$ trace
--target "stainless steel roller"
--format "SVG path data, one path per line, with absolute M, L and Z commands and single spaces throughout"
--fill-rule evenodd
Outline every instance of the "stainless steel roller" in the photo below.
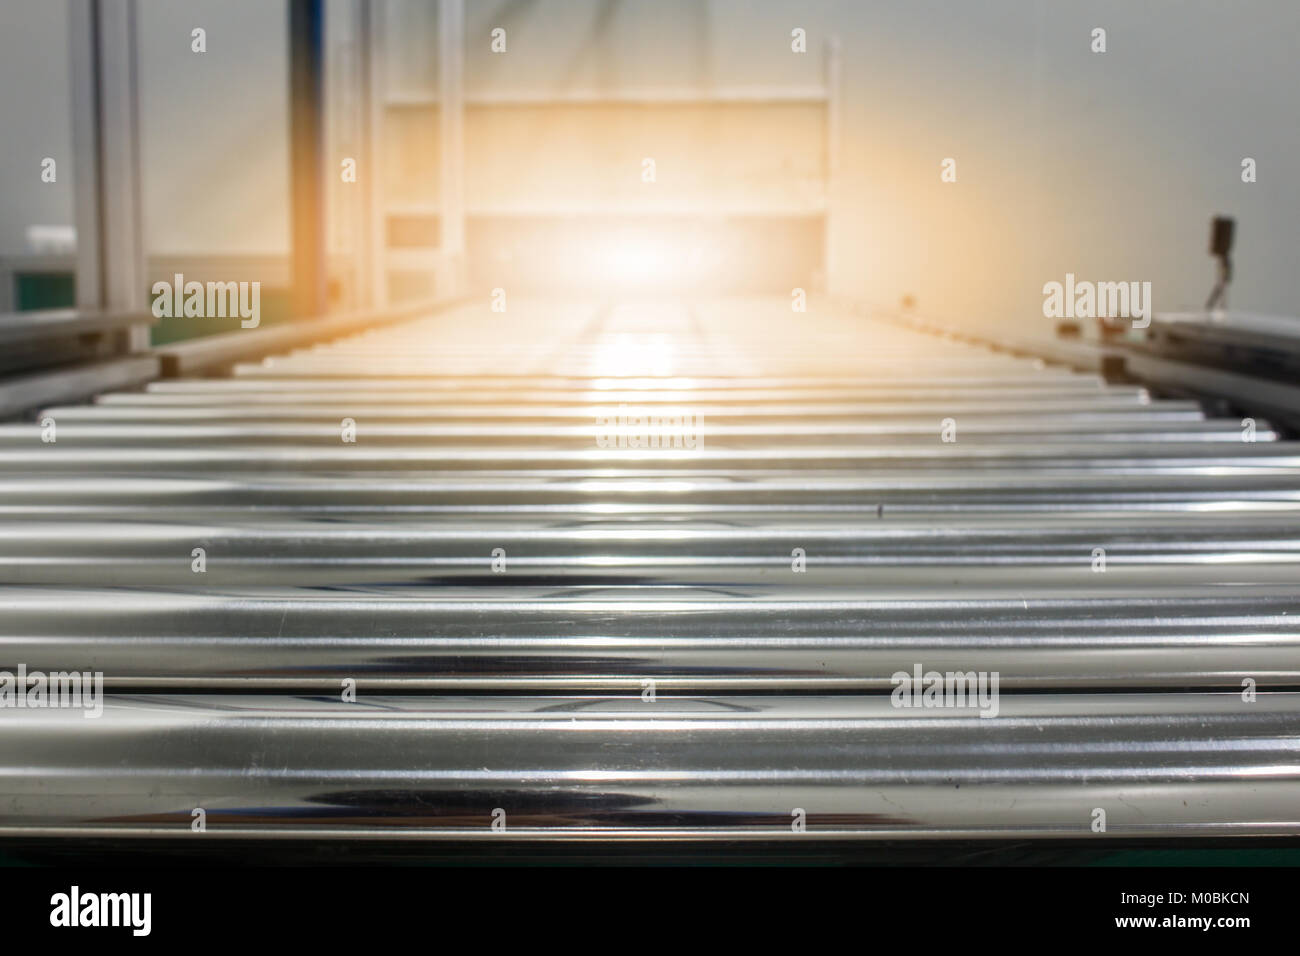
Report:
M 1300 473 L 1300 444 L 1274 441 L 1237 448 L 1219 431 L 1198 442 L 1175 439 L 1134 441 L 1131 434 L 1118 441 L 1065 441 L 1029 434 L 1015 442 L 939 447 L 934 439 L 885 444 L 825 447 L 788 444 L 765 447 L 619 450 L 626 464 L 636 469 L 672 470 L 684 482 L 696 468 L 747 477 L 754 471 L 787 471 L 792 467 L 821 472 L 848 470 L 867 475 L 901 471 L 1022 473 L 1034 470 L 1093 471 L 1122 475 L 1144 473 L 1222 475 L 1269 471 L 1291 481 Z M 43 446 L 35 430 L 29 441 L 0 455 L 0 474 L 100 474 L 104 475 L 198 473 L 400 473 L 448 470 L 481 471 L 529 471 L 550 466 L 584 470 L 583 477 L 609 481 L 605 486 L 571 481 L 568 494 L 589 497 L 593 489 L 616 495 L 621 487 L 641 493 L 657 490 L 651 483 L 620 481 L 620 470 L 601 449 L 569 445 L 500 447 L 492 444 L 437 447 L 415 442 L 399 446 L 338 444 L 184 444 L 177 442 L 154 444 L 104 443 L 99 447 Z M 536 493 L 523 482 L 494 486 L 509 495 Z M 437 492 L 455 493 L 455 482 L 425 484 Z M 657 489 L 672 493 L 683 489 L 681 480 L 659 484 Z M 491 479 L 470 477 L 470 484 L 492 486 Z M 551 494 L 563 489 L 551 482 Z
M 1300 822 L 1295 795 L 1300 776 L 1295 747 L 1300 694 L 1263 695 L 1251 706 L 1232 695 L 1093 695 L 1001 697 L 998 714 L 893 708 L 888 697 L 773 697 L 631 700 L 572 697 L 375 697 L 348 704 L 302 697 L 166 696 L 109 697 L 96 721 L 67 710 L 19 711 L 0 725 L 0 763 L 6 770 L 2 835 L 176 837 L 191 833 L 195 811 L 205 814 L 204 840 L 254 837 L 519 840 L 674 839 L 778 840 L 982 837 L 1095 839 L 1099 809 L 1111 838 L 1286 835 Z
M 8 588 L 0 600 L 0 644 L 32 670 L 51 672 L 78 666 L 100 671 L 111 688 L 169 687 L 291 689 L 336 695 L 349 679 L 365 690 L 534 688 L 563 692 L 601 690 L 638 696 L 649 679 L 663 692 L 759 690 L 892 691 L 892 677 L 921 663 L 926 670 L 999 673 L 1002 687 L 1042 689 L 1188 687 L 1239 689 L 1247 678 L 1262 688 L 1300 686 L 1300 588 L 1291 567 L 1267 584 L 1215 585 L 1211 574 L 1138 574 L 1104 591 L 1075 575 L 1023 574 L 1014 591 L 987 581 L 953 584 L 952 575 L 913 576 L 883 583 L 779 590 L 773 584 L 654 588 L 643 585 L 488 589 L 451 578 L 434 586 L 270 589 Z
M 872 477 L 849 471 L 804 473 L 764 469 L 754 475 L 710 471 L 665 478 L 661 471 L 641 468 L 579 470 L 542 468 L 529 472 L 492 472 L 467 481 L 462 471 L 418 472 L 397 480 L 381 473 L 204 476 L 172 474 L 164 476 L 65 474 L 0 476 L 0 516 L 122 516 L 144 521 L 162 515 L 188 520 L 227 521 L 242 515 L 290 514 L 332 518 L 361 517 L 408 521 L 413 515 L 472 515 L 475 521 L 543 516 L 555 521 L 626 520 L 648 515 L 661 519 L 773 520 L 792 513 L 811 520 L 855 515 L 880 519 L 902 514 L 1006 512 L 1086 514 L 1143 512 L 1234 513 L 1245 511 L 1288 511 L 1300 508 L 1300 490 L 1289 468 L 1245 469 L 1209 464 L 1197 467 L 1085 472 L 1056 469 L 948 473 L 901 471 Z
M 1300 567 L 1300 514 L 1111 515 L 1102 513 L 1083 520 L 1059 515 L 958 519 L 807 517 L 798 522 L 749 517 L 723 522 L 629 520 L 616 525 L 591 518 L 484 520 L 472 523 L 446 514 L 441 521 L 275 520 L 201 524 L 120 517 L 116 520 L 0 520 L 0 572 L 13 583 L 193 585 L 192 549 L 205 549 L 204 586 L 257 584 L 272 568 L 279 583 L 310 585 L 388 584 L 417 586 L 480 579 L 491 572 L 493 550 L 502 549 L 510 574 L 558 583 L 640 584 L 782 582 L 864 584 L 936 577 L 949 581 L 1003 579 L 1011 565 L 1022 568 L 1022 581 L 1083 579 L 1096 573 L 1093 550 L 1101 547 L 1123 583 L 1154 571 L 1175 570 L 1175 580 L 1216 582 L 1224 572 L 1214 565 L 1231 553 L 1240 573 L 1292 581 Z M 792 569 L 792 552 L 799 547 L 807 560 L 802 580 Z

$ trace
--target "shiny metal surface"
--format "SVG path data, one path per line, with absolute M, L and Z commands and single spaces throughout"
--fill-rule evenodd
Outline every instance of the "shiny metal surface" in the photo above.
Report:
M 341 418 L 360 415 L 369 422 L 436 421 L 528 422 L 538 420 L 588 426 L 594 414 L 617 414 L 618 404 L 569 402 L 532 405 L 499 405 L 363 400 L 343 403 L 337 396 L 322 396 L 322 402 L 303 402 L 299 394 L 259 393 L 251 397 L 230 396 L 220 405 L 175 405 L 170 394 L 134 396 L 155 401 L 48 408 L 43 412 L 63 422 L 102 422 L 144 424 L 179 421 L 244 425 L 256 421 L 337 423 Z M 1065 399 L 1049 395 L 1035 396 L 1033 410 L 1025 411 L 1021 402 L 989 400 L 967 401 L 885 401 L 813 402 L 785 399 L 778 395 L 756 407 L 737 404 L 654 404 L 662 414 L 689 412 L 713 421 L 718 419 L 742 422 L 797 422 L 810 416 L 822 419 L 882 420 L 886 424 L 898 416 L 930 422 L 954 413 L 1019 417 L 1025 415 L 1085 419 L 1100 415 L 1118 415 L 1120 420 L 1200 420 L 1201 414 L 1195 403 L 1171 402 L 1149 407 L 1135 406 L 1130 398 L 1099 393 L 1086 399 Z
M 332 518 L 361 516 L 406 520 L 413 515 L 468 515 L 477 520 L 541 515 L 560 521 L 622 520 L 642 515 L 676 519 L 723 517 L 726 522 L 788 515 L 841 517 L 847 513 L 879 518 L 918 513 L 1009 511 L 1077 513 L 1155 511 L 1232 513 L 1244 510 L 1286 511 L 1300 508 L 1300 488 L 1290 468 L 1249 469 L 1210 465 L 1092 473 L 1062 469 L 928 472 L 904 471 L 868 477 L 848 470 L 807 472 L 764 470 L 753 476 L 716 471 L 667 476 L 639 465 L 634 468 L 588 470 L 540 468 L 530 472 L 492 472 L 467 480 L 460 471 L 422 472 L 396 480 L 383 474 L 329 474 L 185 476 L 146 477 L 108 473 L 98 477 L 58 472 L 42 475 L 0 476 L 0 516 L 130 515 L 140 521 L 161 515 L 189 520 L 206 515 L 223 522 L 242 515 L 292 514 Z
M 656 705 L 594 697 L 368 698 L 351 705 L 313 698 L 112 696 L 98 721 L 65 710 L 22 711 L 0 724 L 0 765 L 29 765 L 29 773 L 7 773 L 2 834 L 167 836 L 190 832 L 195 807 L 204 810 L 208 829 L 198 840 L 258 836 L 489 839 L 731 838 L 736 839 L 1003 837 L 1098 838 L 1091 826 L 1098 808 L 1106 811 L 1106 835 L 1181 837 L 1294 833 L 1300 822 L 1295 734 L 1300 694 L 1265 695 L 1248 707 L 1235 694 L 1003 696 L 999 716 L 892 708 L 887 697 L 661 699 Z M 801 833 L 790 825 L 801 810 L 807 825 Z
M 211 560 L 202 577 L 205 586 L 258 584 L 272 568 L 278 583 L 326 585 L 374 584 L 433 585 L 480 579 L 491 572 L 493 548 L 503 548 L 512 582 L 523 576 L 555 582 L 629 584 L 788 582 L 793 548 L 802 548 L 808 560 L 807 582 L 855 584 L 923 577 L 922 569 L 938 570 L 943 580 L 1001 580 L 1009 566 L 1022 567 L 1022 581 L 1083 578 L 1093 574 L 1093 548 L 1105 548 L 1108 566 L 1123 573 L 1106 580 L 1129 582 L 1151 569 L 1178 568 L 1176 581 L 1219 580 L 1222 556 L 1230 553 L 1241 575 L 1274 573 L 1289 581 L 1300 568 L 1300 515 L 1211 513 L 1196 515 L 1093 515 L 1084 520 L 1058 515 L 974 519 L 869 518 L 737 519 L 727 522 L 629 520 L 614 525 L 596 520 L 465 520 L 449 514 L 444 521 L 280 520 L 268 517 L 232 524 L 145 521 L 121 516 L 114 521 L 0 520 L 0 571 L 10 583 L 192 585 L 191 550 L 201 546 Z
M 7 588 L 0 600 L 0 643 L 8 656 L 0 669 L 62 670 L 75 666 L 103 671 L 108 687 L 208 687 L 312 690 L 334 696 L 348 677 L 367 690 L 535 688 L 569 692 L 597 689 L 637 696 L 648 678 L 664 693 L 736 690 L 892 690 L 891 677 L 922 662 L 926 669 L 998 672 L 1004 689 L 1197 687 L 1238 689 L 1247 675 L 1262 688 L 1300 686 L 1300 587 L 1292 566 L 1265 584 L 1213 584 L 1213 574 L 1137 574 L 1102 590 L 1079 574 L 1021 576 L 1013 590 L 988 574 L 955 583 L 951 573 L 785 591 L 769 584 L 655 588 L 642 585 L 486 588 L 451 578 L 433 588 L 164 589 Z
M 1261 421 L 1209 420 L 1196 404 L 833 310 L 791 317 L 788 302 L 748 300 L 678 306 L 513 302 L 508 316 L 472 305 L 235 368 L 232 377 L 158 382 L 0 427 L 0 670 L 101 672 L 108 697 L 96 719 L 74 708 L 0 707 L 0 835 L 183 836 L 202 806 L 210 837 L 576 840 L 1023 837 L 1300 835 L 1300 446 Z M 997 717 L 968 708 L 891 706 L 898 671 L 998 674 Z M 602 447 L 611 414 L 692 415 L 702 448 Z M 1091 828 L 1097 807 L 1109 816 L 1104 834 Z
M 878 445 L 847 444 L 833 448 L 787 444 L 765 448 L 631 449 L 620 451 L 625 465 L 640 469 L 675 470 L 688 480 L 694 468 L 740 472 L 800 468 L 819 471 L 852 469 L 869 475 L 903 470 L 1024 472 L 1031 469 L 1118 474 L 1162 473 L 1216 475 L 1271 470 L 1292 482 L 1300 470 L 1300 443 L 1280 442 L 1233 446 L 1221 431 L 1205 441 L 1168 440 L 1126 441 L 1054 441 L 1051 436 L 1025 436 L 1016 444 L 968 444 L 940 447 L 934 438 Z M 0 474 L 104 473 L 111 474 L 206 472 L 210 473 L 396 472 L 526 470 L 555 466 L 586 469 L 588 478 L 610 480 L 599 492 L 618 492 L 620 469 L 602 451 L 576 439 L 569 447 L 528 445 L 506 448 L 473 445 L 438 448 L 416 442 L 400 447 L 263 444 L 259 445 L 200 445 L 106 443 L 104 447 L 42 446 L 35 430 L 23 446 L 5 449 L 0 459 Z M 496 489 L 530 497 L 536 486 L 524 480 Z M 455 491 L 455 482 L 426 484 L 432 491 Z M 573 493 L 591 492 L 594 486 L 573 483 Z M 686 486 L 669 483 L 659 486 L 670 493 Z M 636 484 L 636 491 L 653 491 L 652 486 Z M 481 477 L 466 479 L 479 486 Z
M 985 441 L 1050 443 L 1164 441 L 1182 443 L 1198 441 L 1240 441 L 1241 427 L 1235 422 L 1191 421 L 1144 414 L 1134 416 L 1102 415 L 1090 419 L 968 416 L 962 420 L 964 437 Z M 196 442 L 204 446 L 273 444 L 278 447 L 336 445 L 340 442 L 340 425 L 254 423 L 239 425 L 63 424 L 59 441 L 63 448 L 107 446 L 115 448 Z M 883 424 L 801 423 L 774 425 L 719 424 L 709 420 L 700 444 L 742 448 L 748 443 L 773 444 L 857 445 L 861 456 L 883 453 L 892 446 L 913 443 L 933 444 L 939 421 L 897 418 Z M 358 441 L 397 448 L 428 449 L 441 445 L 462 446 L 472 440 L 476 447 L 496 443 L 534 449 L 562 448 L 591 449 L 602 430 L 595 425 L 573 426 L 500 425 L 494 424 L 416 425 L 358 422 Z M 40 442 L 40 426 L 0 426 L 0 447 L 29 447 Z M 684 461 L 695 457 L 695 449 L 673 448 Z M 883 443 L 881 448 L 861 447 L 867 439 Z M 1171 434 L 1171 421 L 1182 424 Z M 818 449 L 821 455 L 834 455 L 833 451 Z M 1267 429 L 1262 438 L 1275 437 Z

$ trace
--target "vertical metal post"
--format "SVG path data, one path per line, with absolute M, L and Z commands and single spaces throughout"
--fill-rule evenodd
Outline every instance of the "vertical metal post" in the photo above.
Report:
M 325 312 L 327 303 L 324 210 L 324 110 L 323 55 L 324 26 L 323 0 L 289 0 L 290 84 L 290 130 L 291 266 L 293 311 L 296 318 L 314 317 Z
M 383 73 L 385 68 L 383 0 L 361 0 L 359 10 L 358 47 L 361 53 L 359 68 L 362 91 L 360 100 L 362 112 L 361 137 L 364 180 L 360 269 L 367 294 L 365 301 L 375 308 L 385 308 L 388 300 L 387 268 L 384 253 L 386 239 L 384 225 L 386 221 L 383 158 L 384 102 L 386 86 Z
M 464 0 L 440 0 L 438 26 L 439 34 L 440 172 L 439 203 L 441 242 L 436 289 L 438 295 L 458 295 L 462 290 L 464 279 L 465 233 L 464 124 Z
M 77 246 L 75 276 L 77 307 L 118 311 L 144 311 L 147 298 L 147 275 L 142 213 L 137 51 L 137 0 L 86 0 L 69 5 L 70 49 Z M 134 350 L 148 347 L 148 326 L 132 327 L 128 345 Z
M 69 50 L 71 73 L 72 139 L 74 159 L 74 216 L 76 231 L 75 294 L 76 307 L 83 309 L 99 309 L 102 304 L 103 288 L 100 263 L 101 235 L 99 200 L 101 190 L 100 178 L 99 39 L 99 3 L 91 1 L 68 4 L 69 24 Z

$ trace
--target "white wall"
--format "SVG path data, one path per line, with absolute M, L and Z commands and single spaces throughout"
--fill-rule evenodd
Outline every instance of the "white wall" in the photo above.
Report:
M 0 257 L 27 254 L 26 229 L 31 224 L 71 226 L 74 190 L 69 89 L 67 9 L 64 2 L 28 3 L 21 0 L 0 0 Z M 41 182 L 41 163 L 44 157 L 56 159 L 56 183 Z
M 575 2 L 571 0 L 499 0 L 469 4 L 467 89 L 472 93 L 589 86 L 802 85 L 821 80 L 820 47 L 831 32 L 840 35 L 843 51 L 842 145 L 832 238 L 832 290 L 885 304 L 912 293 L 922 309 L 976 322 L 1041 321 L 1042 284 L 1072 271 L 1081 277 L 1151 280 L 1157 308 L 1196 307 L 1203 301 L 1213 278 L 1206 247 L 1210 215 L 1221 212 L 1239 218 L 1233 306 L 1300 315 L 1300 109 L 1300 5 L 1286 0 L 985 0 L 758 0 Z M 486 37 L 494 24 L 508 27 L 510 54 L 491 56 Z M 787 41 L 793 25 L 808 29 L 809 55 L 791 55 Z M 1259 182 L 1242 184 L 1239 162 L 1248 155 L 1259 162 Z M 940 182 L 940 161 L 957 159 L 958 183 Z M 1091 53 L 1091 30 L 1107 29 L 1107 53 Z M 595 29 L 602 10 L 608 13 L 600 42 Z
M 139 0 L 139 55 L 146 246 L 152 255 L 285 253 L 288 249 L 287 150 L 287 13 L 283 0 Z M 29 224 L 73 225 L 73 168 L 69 92 L 68 3 L 81 0 L 0 0 L 0 256 L 29 253 L 24 235 Z M 46 185 L 38 180 L 42 156 L 57 159 L 58 182 Z M 207 30 L 207 54 L 191 53 L 190 30 L 200 26 Z
M 474 0 L 467 12 L 467 92 L 571 87 L 808 84 L 820 79 L 820 44 L 831 31 L 842 36 L 844 55 L 842 174 L 836 206 L 832 287 L 840 293 L 887 303 L 912 293 L 923 310 L 979 321 L 1041 322 L 1041 284 L 1071 271 L 1082 277 L 1150 280 L 1158 309 L 1201 303 L 1212 279 L 1205 235 L 1213 212 L 1239 217 L 1234 307 L 1300 314 L 1300 130 L 1295 99 L 1300 85 L 1300 5 L 1288 0 L 978 0 L 620 0 Z M 140 0 L 148 245 L 153 254 L 287 251 L 286 16 L 282 0 Z M 70 180 L 42 191 L 35 177 L 40 155 L 68 150 L 63 4 L 0 0 L 0 110 L 0 255 L 14 251 L 28 222 L 70 222 Z M 510 29 L 510 55 L 490 57 L 486 33 L 499 22 Z M 794 24 L 809 29 L 809 55 L 790 55 L 787 35 Z M 1244 155 L 1258 159 L 1259 183 L 1241 184 L 1238 165 Z M 1088 34 L 1095 25 L 1108 29 L 1108 53 L 1091 54 Z M 189 53 L 189 29 L 207 27 L 209 53 Z M 958 161 L 958 183 L 939 182 L 939 161 L 949 155 Z
M 146 244 L 155 255 L 214 254 L 285 254 L 289 249 L 287 7 L 282 0 L 140 0 L 140 84 Z M 191 31 L 198 26 L 207 30 L 207 53 L 191 52 Z
M 882 0 L 868 4 L 838 3 L 834 19 L 845 40 L 844 190 L 837 230 L 842 255 L 835 286 L 846 293 L 891 302 L 906 291 L 917 294 L 920 308 L 985 321 L 1041 322 L 1042 284 L 1069 271 L 1090 278 L 1150 280 L 1157 309 L 1201 305 L 1213 279 L 1206 248 L 1210 215 L 1221 212 L 1238 217 L 1237 266 L 1232 305 L 1259 311 L 1300 315 L 1300 132 L 1296 104 L 1300 81 L 1300 4 L 1270 0 L 1095 0 L 940 2 L 933 0 Z M 938 163 L 946 156 L 958 159 L 958 183 L 941 184 Z M 1090 30 L 1097 25 L 1108 29 L 1108 53 L 1090 53 Z M 1259 161 L 1259 182 L 1242 184 L 1239 163 L 1247 155 Z

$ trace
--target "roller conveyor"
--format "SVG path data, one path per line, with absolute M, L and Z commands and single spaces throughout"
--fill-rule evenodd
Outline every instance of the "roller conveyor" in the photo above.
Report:
M 832 312 L 791 315 L 788 303 L 749 300 L 625 306 L 514 302 L 506 316 L 472 305 L 235 368 L 231 377 L 160 382 L 0 427 L 0 671 L 103 672 L 102 715 L 49 707 L 0 708 L 0 834 L 7 836 L 464 840 L 1081 838 L 1300 835 L 1300 448 L 1262 421 L 1209 420 L 1195 404 L 888 324 Z M 997 675 L 995 702 L 895 707 L 898 673 Z M 664 416 L 697 447 L 602 446 L 618 414 Z M 206 833 L 191 830 L 194 809 L 206 812 Z

